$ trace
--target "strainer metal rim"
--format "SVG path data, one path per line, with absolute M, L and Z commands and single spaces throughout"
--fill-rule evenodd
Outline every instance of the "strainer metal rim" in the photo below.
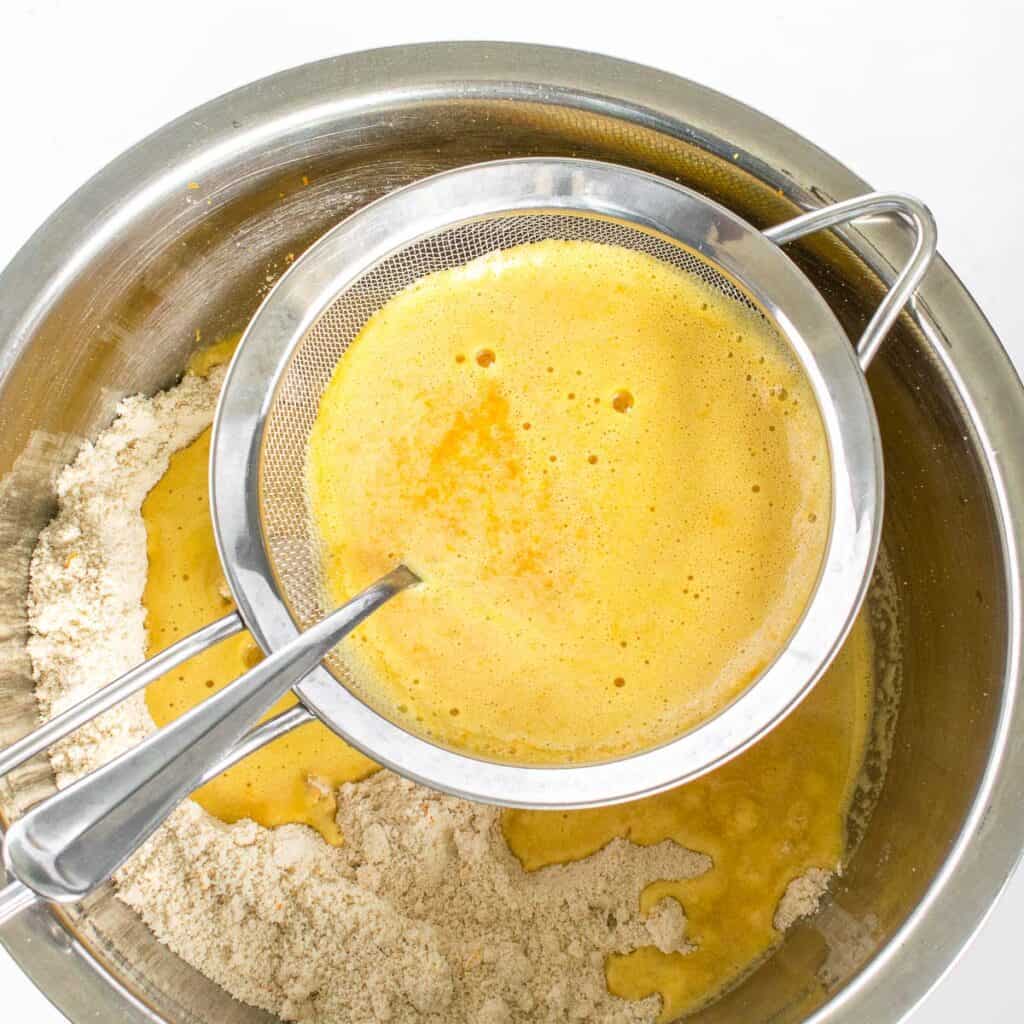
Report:
M 626 801 L 659 792 L 705 773 L 746 749 L 801 703 L 847 636 L 867 590 L 881 535 L 883 485 L 880 435 L 869 391 L 849 339 L 821 296 L 779 247 L 746 221 L 700 194 L 662 178 L 619 165 L 586 160 L 528 158 L 473 165 L 426 178 L 370 204 L 329 231 L 279 280 L 254 316 L 228 370 L 213 427 L 210 469 L 211 513 L 225 576 L 245 623 L 264 650 L 275 650 L 299 634 L 276 583 L 261 526 L 259 472 L 264 429 L 277 385 L 298 342 L 345 286 L 409 240 L 474 218 L 524 211 L 552 210 L 604 216 L 658 232 L 695 251 L 742 286 L 782 332 L 800 360 L 816 396 L 829 444 L 832 467 L 832 521 L 826 553 L 816 589 L 789 642 L 769 668 L 723 711 L 677 739 L 617 761 L 569 767 L 533 767 L 495 763 L 442 748 L 386 720 L 321 666 L 294 689 L 301 702 L 336 733 L 379 763 L 418 782 L 463 798 L 507 806 L 572 808 Z

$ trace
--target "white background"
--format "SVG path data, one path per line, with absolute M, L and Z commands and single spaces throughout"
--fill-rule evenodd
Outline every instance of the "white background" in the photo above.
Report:
M 398 1 L 357 4 L 343 0 L 173 0 L 169 3 L 6 0 L 0 20 L 0 265 L 4 265 L 39 223 L 84 180 L 129 145 L 176 115 L 226 90 L 286 67 L 342 52 L 405 42 L 445 39 L 511 39 L 590 49 L 654 65 L 724 91 L 768 113 L 819 144 L 877 187 L 912 191 L 930 203 L 939 223 L 940 249 L 979 301 L 1018 364 L 1024 367 L 1024 313 L 1019 295 L 1024 264 L 1024 54 L 1021 43 L 1024 21 L 1013 0 L 860 2 L 732 0 L 621 3 L 515 0 L 511 4 Z M 1024 1021 L 1019 922 L 1024 913 L 1024 879 L 1021 872 L 971 949 L 912 1019 L 912 1024 L 950 1024 L 973 1018 L 983 1024 Z M 53 1024 L 62 1020 L 0 950 L 0 984 L 6 1020 Z

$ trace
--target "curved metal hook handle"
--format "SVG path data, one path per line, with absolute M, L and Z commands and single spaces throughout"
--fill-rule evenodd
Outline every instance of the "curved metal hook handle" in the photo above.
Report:
M 15 823 L 6 835 L 3 858 L 8 871 L 41 897 L 58 903 L 80 900 L 111 875 L 185 797 L 227 756 L 271 705 L 312 670 L 339 641 L 382 604 L 419 579 L 403 565 L 389 573 L 227 687 L 129 751 L 39 805 Z
M 909 219 L 915 231 L 915 243 L 911 256 L 876 310 L 856 346 L 861 369 L 866 370 L 892 325 L 922 279 L 936 252 L 937 228 L 931 212 L 920 200 L 902 193 L 871 193 L 812 211 L 764 231 L 764 235 L 780 246 L 811 233 L 840 225 L 865 216 L 884 214 L 897 214 Z

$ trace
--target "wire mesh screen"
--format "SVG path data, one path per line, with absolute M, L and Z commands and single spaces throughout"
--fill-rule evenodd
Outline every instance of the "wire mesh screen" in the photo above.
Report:
M 547 239 L 589 241 L 643 252 L 694 276 L 747 308 L 760 309 L 739 287 L 698 254 L 670 240 L 637 227 L 594 215 L 539 212 L 508 214 L 461 223 L 412 242 L 383 259 L 344 288 L 297 345 L 281 378 L 265 425 L 260 472 L 261 517 L 267 551 L 285 602 L 298 628 L 306 629 L 331 610 L 325 578 L 323 548 L 308 505 L 305 480 L 307 444 L 318 411 L 320 398 L 346 350 L 368 319 L 397 293 L 426 275 L 465 264 L 485 254 Z M 337 651 L 326 662 L 337 677 L 346 680 L 346 668 Z

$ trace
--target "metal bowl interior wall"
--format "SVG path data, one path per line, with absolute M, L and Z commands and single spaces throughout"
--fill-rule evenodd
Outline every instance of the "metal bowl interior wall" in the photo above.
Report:
M 268 278 L 344 216 L 392 189 L 436 171 L 503 156 L 572 155 L 623 163 L 681 181 L 765 227 L 806 205 L 868 190 L 862 182 L 807 142 L 739 104 L 687 82 L 638 66 L 568 51 L 494 44 L 436 45 L 354 55 L 286 72 L 222 98 L 175 122 L 117 160 L 57 211 L 0 279 L 0 615 L 0 745 L 24 733 L 34 722 L 31 674 L 24 649 L 26 572 L 35 535 L 54 510 L 54 477 L 82 442 L 106 426 L 121 396 L 165 387 L 180 373 L 198 326 L 206 339 L 242 329 L 265 293 Z M 885 546 L 898 587 L 903 650 L 898 668 L 904 680 L 894 751 L 882 796 L 830 909 L 793 931 L 779 951 L 728 996 L 694 1019 L 703 1023 L 898 1020 L 946 968 L 988 909 L 1021 849 L 1024 825 L 1014 800 L 1024 776 L 1024 751 L 1005 744 L 1017 708 L 1020 573 L 1017 559 L 1024 474 L 1012 441 L 1024 407 L 1020 385 L 984 319 L 941 260 L 868 374 L 883 439 L 886 474 Z M 72 1020 L 257 1022 L 267 1015 L 240 1005 L 162 946 L 107 889 L 66 915 L 37 909 L 6 928 L 2 937 L 16 958 Z M 857 335 L 910 243 L 897 225 L 870 225 L 842 242 L 819 236 L 793 253 L 852 337 Z M 40 757 L 0 784 L 3 812 L 9 818 L 53 789 L 48 763 Z

